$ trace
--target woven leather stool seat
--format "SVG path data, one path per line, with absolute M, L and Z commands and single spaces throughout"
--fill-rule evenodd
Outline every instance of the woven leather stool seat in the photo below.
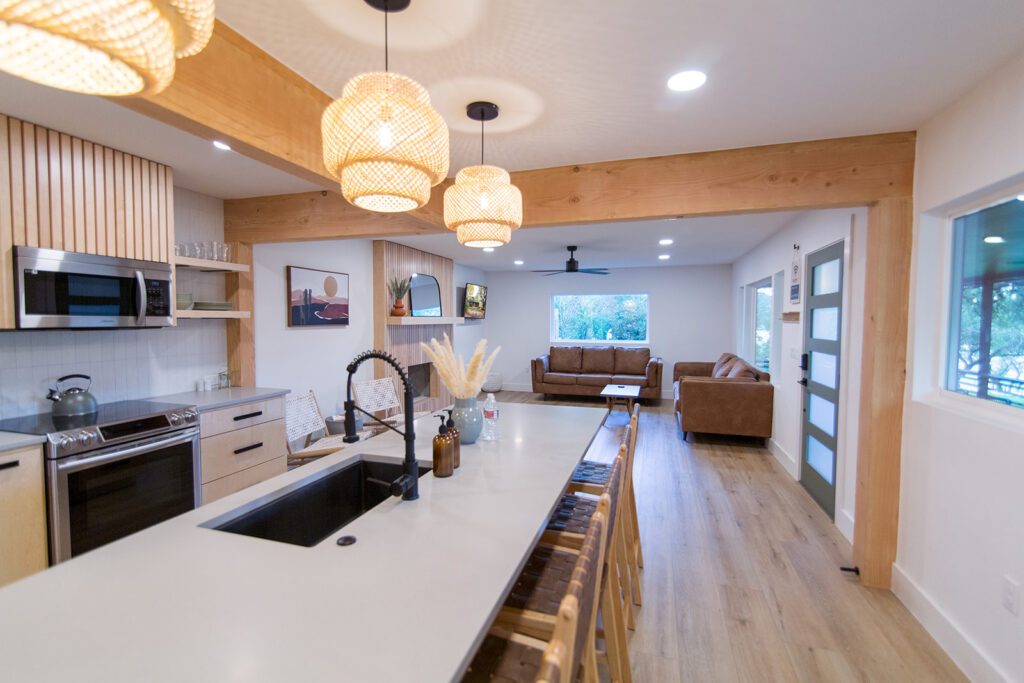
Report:
M 548 614 L 557 614 L 558 607 L 567 590 L 578 555 L 549 547 L 539 546 L 534 549 L 504 605 L 508 607 L 531 610 Z
M 587 461 L 583 461 L 577 467 L 573 475 L 572 483 L 577 484 L 591 484 L 601 486 L 606 484 L 611 471 L 611 465 Z
M 597 501 L 593 499 L 580 497 L 569 493 L 562 498 L 549 520 L 547 530 L 557 532 L 565 532 L 579 534 L 585 534 L 591 518 L 597 509 Z
M 543 650 L 492 635 L 487 635 L 467 670 L 462 680 L 471 683 L 490 681 L 502 683 L 525 683 L 534 681 L 542 664 Z

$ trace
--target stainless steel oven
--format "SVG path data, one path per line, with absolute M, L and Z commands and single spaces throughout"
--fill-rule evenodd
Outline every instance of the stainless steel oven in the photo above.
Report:
M 65 418 L 44 414 L 1 421 L 0 430 L 46 435 L 45 455 L 50 557 L 51 564 L 58 563 L 193 509 L 201 503 L 198 413 L 195 407 L 144 401 L 125 401 L 100 405 L 96 413 Z
M 119 327 L 159 327 L 172 325 L 171 292 L 172 270 L 170 264 L 29 247 L 15 246 L 14 251 L 14 281 L 18 328 L 96 328 Z

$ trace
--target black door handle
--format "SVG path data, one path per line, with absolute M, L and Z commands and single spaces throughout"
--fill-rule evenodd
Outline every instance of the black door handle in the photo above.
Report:
M 263 413 L 263 411 L 257 411 L 233 417 L 233 421 L 239 421 L 255 417 L 261 416 Z
M 808 365 L 809 355 L 806 353 L 802 353 L 801 356 L 799 365 L 800 369 L 805 371 L 808 369 Z
M 254 444 L 234 450 L 234 454 L 239 454 L 262 447 L 264 442 L 259 442 Z
M 809 384 L 806 378 L 801 378 L 797 383 L 805 387 Z
M 0 464 L 0 470 L 3 470 L 13 468 L 19 466 L 20 462 L 19 460 L 14 460 L 6 463 Z

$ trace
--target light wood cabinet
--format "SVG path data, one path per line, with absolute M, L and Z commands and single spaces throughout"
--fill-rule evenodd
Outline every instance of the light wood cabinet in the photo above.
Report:
M 174 231 L 173 208 L 173 173 L 170 167 L 14 118 L 0 115 L 0 206 L 5 207 L 0 213 L 0 330 L 15 327 L 14 299 L 12 290 L 13 272 L 12 246 L 29 246 L 170 263 L 173 258 Z
M 0 587 L 48 567 L 47 536 L 42 448 L 38 445 L 0 453 Z
M 200 446 L 202 501 L 205 504 L 282 473 L 287 470 L 287 451 L 283 396 L 200 412 Z

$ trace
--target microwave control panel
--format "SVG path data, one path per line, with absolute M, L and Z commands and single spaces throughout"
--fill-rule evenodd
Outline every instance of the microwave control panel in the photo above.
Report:
M 146 279 L 147 308 L 146 315 L 161 317 L 171 315 L 170 300 L 170 282 L 166 280 L 162 280 Z

